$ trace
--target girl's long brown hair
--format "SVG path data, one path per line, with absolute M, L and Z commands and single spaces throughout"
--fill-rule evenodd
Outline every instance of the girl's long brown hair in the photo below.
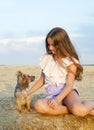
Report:
M 82 65 L 75 62 L 74 58 L 78 60 L 79 62 L 80 63 L 78 55 L 68 35 L 66 31 L 63 29 L 59 27 L 55 27 L 57 28 L 53 28 L 47 35 L 45 40 L 46 44 L 46 50 L 48 54 L 51 54 L 51 51 L 49 49 L 47 39 L 50 38 L 52 39 L 56 48 L 56 55 L 58 59 L 61 59 L 65 57 L 69 57 L 77 67 L 77 70 L 75 75 L 75 79 L 77 80 L 81 80 L 82 78 L 83 69 Z

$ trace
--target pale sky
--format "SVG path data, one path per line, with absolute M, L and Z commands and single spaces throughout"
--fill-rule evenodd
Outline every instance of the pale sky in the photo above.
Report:
M 0 65 L 39 65 L 40 58 L 45 52 L 45 38 L 48 32 L 54 27 L 61 27 L 65 29 L 69 35 L 72 42 L 74 46 L 75 46 L 81 60 L 82 65 L 83 64 L 94 64 L 94 11 L 94 0 L 77 0 L 79 1 L 73 0 L 0 0 Z

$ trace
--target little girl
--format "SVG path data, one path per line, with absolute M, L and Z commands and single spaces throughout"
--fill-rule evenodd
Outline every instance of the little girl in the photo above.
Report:
M 40 63 L 41 69 L 41 75 L 39 79 L 34 86 L 30 88 L 31 89 L 27 92 L 27 96 L 33 93 L 43 86 L 44 85 L 46 86 L 45 91 L 45 93 L 42 99 L 39 99 L 35 102 L 34 107 L 36 111 L 43 114 L 52 115 L 57 115 L 71 113 L 78 116 L 84 116 L 88 114 L 93 115 L 94 115 L 94 101 L 80 101 L 78 89 L 74 86 L 74 81 L 77 80 L 81 80 L 82 78 L 83 68 L 80 64 L 79 58 L 75 49 L 68 35 L 64 29 L 57 27 L 55 28 L 53 28 L 47 35 L 46 39 L 45 39 L 47 55 L 46 53 L 42 58 Z

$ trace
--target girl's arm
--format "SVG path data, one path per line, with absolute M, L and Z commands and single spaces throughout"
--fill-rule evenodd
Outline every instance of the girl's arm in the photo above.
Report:
M 31 90 L 28 90 L 27 95 L 29 95 L 33 93 L 39 89 L 44 83 L 44 76 L 43 72 L 42 72 L 40 77 L 38 81 L 36 82 L 34 86 L 29 89 Z
M 68 77 L 67 77 L 66 85 L 64 89 L 56 98 L 55 100 L 57 101 L 58 104 L 61 103 L 63 99 L 65 98 L 70 92 L 72 90 L 73 84 L 75 79 L 75 75 L 74 75 L 76 73 L 77 67 L 73 64 L 70 66 L 70 70 L 72 70 L 68 72 Z M 72 71 L 73 73 L 70 72 Z M 73 73 L 74 73 L 74 74 Z

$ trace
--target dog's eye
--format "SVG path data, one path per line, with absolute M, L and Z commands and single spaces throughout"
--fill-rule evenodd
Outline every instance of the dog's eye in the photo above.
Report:
M 28 76 L 27 74 L 28 78 L 30 78 L 29 74 Z
M 22 78 L 25 78 L 25 75 L 22 75 Z

